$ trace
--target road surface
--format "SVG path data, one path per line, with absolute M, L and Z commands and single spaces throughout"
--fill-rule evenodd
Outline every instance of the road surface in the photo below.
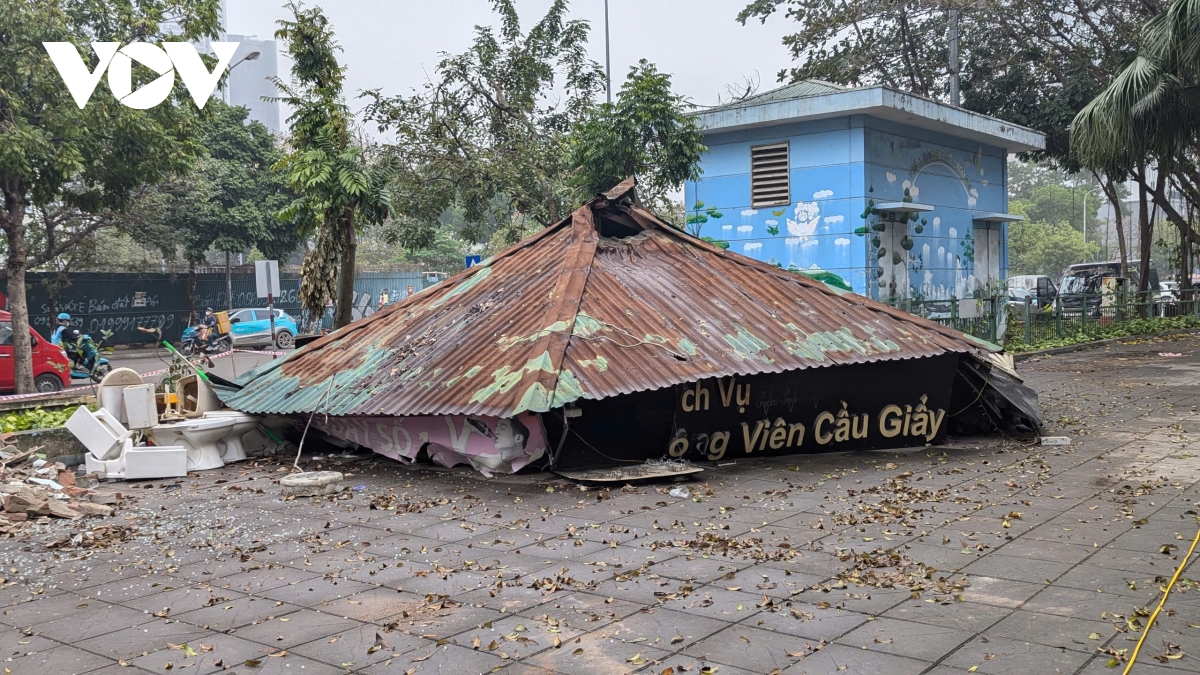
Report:
M 269 353 L 236 351 L 234 354 L 213 360 L 214 367 L 209 371 L 223 378 L 231 379 L 271 360 L 276 357 Z M 158 357 L 148 352 L 140 351 L 125 357 L 119 352 L 107 357 L 114 368 L 123 367 L 133 368 L 139 375 L 165 369 L 170 365 L 170 355 L 163 349 Z M 75 380 L 73 389 L 91 387 L 91 381 Z M 158 383 L 162 375 L 157 375 L 145 378 L 146 382 Z

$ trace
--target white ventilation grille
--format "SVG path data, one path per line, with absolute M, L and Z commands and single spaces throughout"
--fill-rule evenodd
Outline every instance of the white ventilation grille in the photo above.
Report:
M 789 144 L 785 142 L 776 144 L 751 147 L 751 178 L 752 204 L 753 208 L 782 205 L 790 203 L 789 157 Z

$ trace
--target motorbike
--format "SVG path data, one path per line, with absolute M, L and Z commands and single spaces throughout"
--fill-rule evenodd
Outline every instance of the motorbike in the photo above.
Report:
M 90 335 L 84 334 L 73 342 L 63 342 L 62 347 L 67 356 L 70 363 L 71 380 L 82 379 L 98 383 L 113 369 L 109 360 L 99 355 L 99 344 L 93 341 Z
M 197 353 L 206 354 L 223 353 L 232 349 L 232 336 L 227 333 L 223 334 L 219 333 L 213 341 L 203 341 L 199 339 L 199 326 L 186 328 L 182 336 L 179 351 L 187 357 Z

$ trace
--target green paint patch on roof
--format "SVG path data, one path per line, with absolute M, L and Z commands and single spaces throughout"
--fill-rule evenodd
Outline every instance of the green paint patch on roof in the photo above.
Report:
M 864 355 L 875 353 L 886 353 L 899 350 L 899 346 L 889 340 L 885 341 L 873 336 L 867 339 L 859 339 L 847 326 L 837 330 L 810 334 L 803 331 L 792 323 L 787 323 L 786 327 L 797 335 L 797 339 L 784 341 L 782 345 L 791 353 L 798 356 L 820 362 L 826 360 L 826 354 L 833 352 L 848 353 L 852 352 Z
M 529 360 L 524 368 L 525 372 L 530 372 L 541 371 L 551 373 L 556 372 L 552 359 L 548 351 L 543 351 L 541 354 Z
M 660 335 L 654 334 L 646 334 L 643 341 L 659 344 L 665 344 L 668 342 L 667 338 Z
M 502 352 L 513 346 L 524 343 L 532 343 L 543 337 L 555 333 L 562 333 L 567 331 L 569 327 L 567 321 L 558 321 L 545 328 L 524 336 L 501 336 L 497 343 Z
M 605 329 L 604 324 L 583 312 L 578 312 L 576 316 L 572 331 L 572 335 L 585 338 L 592 337 Z
M 579 360 L 579 365 L 585 368 L 593 367 L 600 372 L 605 372 L 608 368 L 608 360 L 601 355 L 597 355 L 594 359 Z
M 518 384 L 522 376 L 522 371 L 518 370 L 512 373 L 510 366 L 504 366 L 492 372 L 493 382 L 487 386 L 477 391 L 470 400 L 470 402 L 477 403 L 483 403 L 489 398 L 497 393 L 506 393 Z
M 726 334 L 722 337 L 730 345 L 737 356 L 744 359 L 754 359 L 766 363 L 774 363 L 773 359 L 762 353 L 771 347 L 767 343 L 751 333 L 742 326 L 737 324 L 737 331 L 736 335 Z
M 548 409 L 560 407 L 568 403 L 584 398 L 593 398 L 588 393 L 584 391 L 581 384 L 570 369 L 564 368 L 560 374 L 551 400 Z
M 476 266 L 483 268 L 461 282 L 430 306 L 435 308 L 440 306 L 452 298 L 466 292 L 490 276 L 492 269 L 490 266 Z
M 534 382 L 524 393 L 512 413 L 513 416 L 525 411 L 534 412 L 544 412 L 550 409 L 548 403 L 550 396 L 544 386 L 539 382 Z
M 678 343 L 680 350 L 689 356 L 695 356 L 698 352 L 696 345 L 686 338 L 679 338 Z
M 482 370 L 482 367 L 478 366 L 473 366 L 463 374 L 450 379 L 444 384 L 447 388 L 451 387 L 463 380 L 472 378 Z

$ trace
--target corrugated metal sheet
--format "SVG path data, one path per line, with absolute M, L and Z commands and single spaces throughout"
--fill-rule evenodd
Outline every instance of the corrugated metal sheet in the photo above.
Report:
M 295 413 L 316 410 L 336 415 L 480 414 L 507 417 L 522 411 L 542 412 L 581 398 L 597 399 L 720 376 L 743 375 L 987 350 L 978 341 L 942 326 L 711 245 L 678 231 L 630 203 L 632 183 L 589 202 L 565 221 L 432 288 L 324 338 L 285 359 L 242 377 L 243 389 L 224 398 L 233 408 L 256 413 Z
M 790 84 L 723 105 L 705 109 L 705 112 L 716 110 L 723 110 L 747 107 L 806 97 L 842 92 L 849 88 L 821 80 L 809 79 Z

